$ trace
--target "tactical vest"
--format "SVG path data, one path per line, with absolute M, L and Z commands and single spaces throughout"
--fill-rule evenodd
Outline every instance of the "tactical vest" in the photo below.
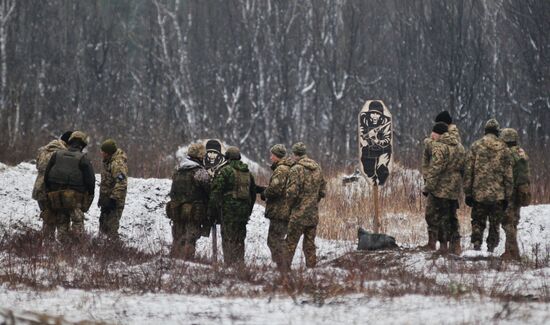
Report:
M 234 168 L 233 169 L 235 177 L 234 186 L 228 193 L 233 199 L 242 200 L 250 200 L 250 173 L 241 171 Z
M 77 187 L 82 187 L 85 185 L 82 173 L 79 167 L 80 161 L 85 154 L 81 152 L 75 151 L 61 150 L 56 153 L 56 160 L 48 175 L 48 182 Z
M 173 200 L 183 203 L 189 203 L 197 201 L 206 201 L 207 196 L 202 189 L 197 186 L 194 179 L 194 175 L 198 168 L 194 168 L 189 170 L 181 170 L 177 172 L 174 178 L 173 183 Z

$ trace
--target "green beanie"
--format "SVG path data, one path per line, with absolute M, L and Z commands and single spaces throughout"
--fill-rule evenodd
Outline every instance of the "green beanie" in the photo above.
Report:
M 275 145 L 271 147 L 270 152 L 279 158 L 283 158 L 286 154 L 286 149 L 284 145 L 282 144 L 275 144 Z
M 292 147 L 292 152 L 297 156 L 302 156 L 306 154 L 306 145 L 302 142 L 297 142 L 299 143 L 295 143 Z
M 104 141 L 101 146 L 101 151 L 111 155 L 115 153 L 117 151 L 117 147 L 115 141 L 112 139 L 108 139 Z

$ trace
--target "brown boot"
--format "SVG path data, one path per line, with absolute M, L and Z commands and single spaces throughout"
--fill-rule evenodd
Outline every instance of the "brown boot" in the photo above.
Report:
M 420 249 L 423 250 L 432 250 L 432 251 L 436 249 L 436 243 L 435 234 L 431 233 L 428 233 L 429 237 L 428 239 L 428 243 L 426 245 L 420 246 Z
M 461 247 L 460 238 L 456 238 L 458 239 L 452 239 L 449 245 L 450 254 L 451 253 L 456 255 L 460 255 L 462 251 L 461 252 Z
M 440 254 L 447 254 L 449 249 L 448 246 L 448 242 L 446 241 L 442 242 L 440 242 L 440 246 L 438 250 L 436 251 Z

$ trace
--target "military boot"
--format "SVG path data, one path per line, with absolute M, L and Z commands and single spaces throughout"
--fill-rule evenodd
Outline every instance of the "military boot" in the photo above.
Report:
M 452 239 L 449 245 L 450 254 L 451 253 L 456 255 L 460 255 L 462 251 L 461 252 L 461 247 L 460 238 L 454 238 L 456 239 Z
M 434 233 L 429 232 L 428 235 L 428 242 L 426 245 L 420 246 L 420 249 L 423 250 L 432 250 L 432 251 L 436 249 L 436 237 Z
M 440 246 L 438 250 L 437 249 L 437 253 L 441 254 L 445 254 L 448 253 L 449 249 L 448 245 L 448 241 L 442 241 L 444 242 L 440 242 Z

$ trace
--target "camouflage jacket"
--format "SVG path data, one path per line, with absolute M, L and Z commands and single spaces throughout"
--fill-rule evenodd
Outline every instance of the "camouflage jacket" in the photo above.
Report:
M 265 216 L 270 219 L 287 220 L 289 219 L 290 209 L 286 195 L 288 180 L 290 169 L 294 164 L 293 160 L 289 158 L 285 158 L 280 160 L 271 167 L 274 171 L 264 192 L 266 200 L 266 211 Z
M 189 206 L 179 210 L 188 220 L 204 222 L 206 215 L 210 189 L 210 176 L 202 164 L 188 157 L 182 161 L 172 176 L 172 186 L 169 194 L 171 201 L 176 203 L 176 205 L 187 204 Z
M 513 187 L 513 181 L 512 158 L 511 153 L 505 143 L 493 134 L 486 134 L 484 137 L 474 142 L 471 147 L 466 159 L 464 182 L 464 189 L 465 195 L 471 197 L 478 202 L 494 202 L 502 200 L 511 200 Z
M 212 181 L 211 188 L 210 198 L 208 206 L 210 213 L 214 213 L 218 219 L 222 219 L 226 223 L 238 223 L 247 222 L 252 211 L 255 202 L 256 194 L 254 178 L 250 172 L 247 165 L 239 160 L 231 160 L 217 171 Z M 247 193 L 241 193 L 242 198 L 238 198 L 234 195 L 239 188 L 237 177 L 239 175 L 248 175 L 248 181 L 246 185 L 249 188 L 243 189 Z
M 100 193 L 99 202 L 101 207 L 105 201 L 109 199 L 115 199 L 117 202 L 117 207 L 124 207 L 127 190 L 127 178 L 128 174 L 127 161 L 127 155 L 120 149 L 119 149 L 107 160 L 103 160 L 103 169 L 101 173 Z
M 426 178 L 426 173 L 429 167 L 430 162 L 432 153 L 432 140 L 430 136 L 424 139 L 424 148 L 422 160 L 422 174 L 425 180 Z M 460 133 L 458 128 L 455 124 L 451 124 L 448 128 L 448 132 L 450 136 L 454 138 L 460 144 L 462 143 Z
M 530 185 L 530 176 L 529 159 L 527 155 L 523 149 L 518 146 L 514 146 L 510 148 L 512 156 L 513 168 L 513 194 L 515 200 L 516 192 L 519 186 L 524 185 Z
M 291 211 L 289 220 L 295 222 L 303 226 L 316 226 L 319 220 L 318 213 L 318 204 L 321 199 L 325 197 L 326 183 L 323 177 L 321 168 L 318 163 L 304 155 L 295 165 L 290 168 L 288 183 L 287 197 Z
M 37 177 L 35 181 L 32 196 L 32 198 L 38 201 L 47 200 L 44 176 L 46 168 L 53 154 L 54 153 L 59 150 L 66 150 L 67 146 L 64 141 L 57 139 L 53 140 L 45 146 L 38 148 L 38 154 L 36 159 Z
M 465 149 L 458 141 L 456 137 L 447 132 L 437 140 L 431 142 L 431 157 L 429 165 L 425 173 L 425 186 L 423 191 L 427 192 L 438 198 L 443 198 L 453 200 L 457 200 L 462 190 L 462 175 L 464 171 L 464 163 Z

